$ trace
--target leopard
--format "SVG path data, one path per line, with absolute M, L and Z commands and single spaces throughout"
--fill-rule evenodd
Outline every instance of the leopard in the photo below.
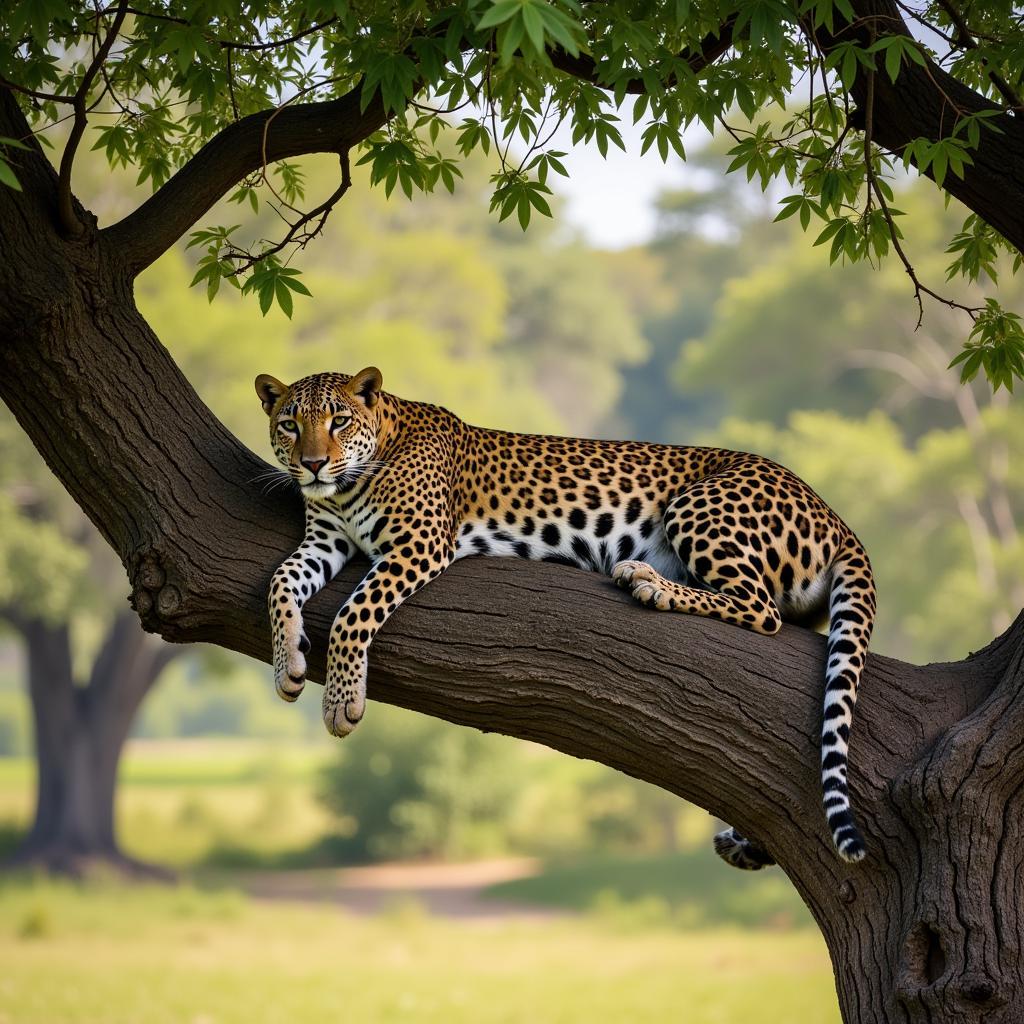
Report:
M 255 389 L 268 418 L 273 454 L 304 498 L 305 520 L 302 543 L 273 573 L 268 592 L 275 688 L 284 701 L 295 701 L 304 689 L 310 643 L 303 628 L 302 609 L 355 555 L 365 555 L 370 567 L 338 611 L 329 632 L 322 709 L 325 726 L 336 738 L 349 735 L 365 716 L 369 646 L 396 609 L 457 560 L 472 556 L 506 556 L 564 564 L 604 574 L 650 610 L 701 615 L 770 637 L 787 622 L 828 628 L 819 765 L 825 817 L 837 855 L 849 864 L 863 860 L 867 849 L 851 805 L 848 783 L 849 735 L 876 612 L 876 592 L 868 554 L 854 533 L 811 487 L 786 468 L 761 455 L 719 448 L 536 435 L 473 426 L 439 405 L 404 399 L 384 391 L 381 371 L 371 365 L 354 374 L 323 371 L 286 384 L 266 373 L 256 377 Z M 755 871 L 775 862 L 766 843 L 729 828 L 714 836 L 715 850 L 730 866 Z

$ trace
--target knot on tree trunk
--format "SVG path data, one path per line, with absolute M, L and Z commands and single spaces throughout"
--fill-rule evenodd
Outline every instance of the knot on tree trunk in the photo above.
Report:
M 165 569 L 165 559 L 161 551 L 154 546 L 137 557 L 129 571 L 133 586 L 129 602 L 140 618 L 145 629 L 151 632 L 161 632 L 169 620 L 176 618 L 182 611 L 183 604 L 181 586 L 175 583 L 173 570 Z

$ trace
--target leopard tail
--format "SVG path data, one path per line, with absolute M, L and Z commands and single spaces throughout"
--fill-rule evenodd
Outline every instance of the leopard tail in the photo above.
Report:
M 821 770 L 824 809 L 834 845 L 841 858 L 849 862 L 858 862 L 866 855 L 866 847 L 852 810 L 848 786 L 848 744 L 860 679 L 864 667 L 876 609 L 875 588 L 869 559 L 859 541 L 852 535 L 837 555 L 832 567 L 823 718 L 821 741 Z

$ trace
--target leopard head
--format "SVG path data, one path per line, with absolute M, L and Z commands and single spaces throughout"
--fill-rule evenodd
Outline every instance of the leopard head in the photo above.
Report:
M 368 367 L 352 377 L 336 373 L 324 373 L 308 376 L 288 386 L 270 375 L 259 375 L 255 382 L 256 391 L 269 418 L 271 444 L 278 460 L 300 486 L 305 497 L 311 500 L 326 499 L 351 480 L 358 477 L 373 460 L 378 444 L 378 424 L 374 411 L 379 400 L 382 377 L 378 368 Z

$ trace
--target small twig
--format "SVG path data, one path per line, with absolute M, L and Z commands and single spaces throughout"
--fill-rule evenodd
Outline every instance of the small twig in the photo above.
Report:
M 807 54 L 807 66 L 809 70 L 808 83 L 809 96 L 808 103 L 808 115 L 809 127 L 813 132 L 814 126 L 814 86 L 816 75 L 814 60 L 814 53 L 811 38 L 805 35 L 805 39 Z
M 831 146 L 824 154 L 817 154 L 790 144 L 790 140 L 806 134 L 819 138 L 818 133 L 810 123 L 799 132 L 795 130 L 784 136 L 763 136 L 762 140 L 765 144 L 783 148 L 803 159 L 812 159 L 827 163 L 833 159 L 840 148 L 851 128 L 850 122 L 847 117 L 844 127 Z M 749 137 L 757 135 L 755 131 L 729 125 L 719 114 L 715 118 L 736 142 L 741 142 L 741 132 Z
M 864 228 L 866 236 L 869 229 L 867 218 L 872 206 L 873 188 L 875 181 L 872 153 L 873 129 L 873 113 L 875 94 L 875 81 L 876 69 L 874 58 L 871 67 L 867 72 L 863 150 L 867 188 L 866 204 L 864 211 Z M 870 38 L 873 46 L 876 36 L 874 25 L 870 29 Z
M 733 31 L 737 18 L 737 14 L 731 14 L 718 28 L 704 37 L 696 50 L 687 49 L 676 54 L 676 59 L 685 61 L 696 76 L 725 54 L 733 46 Z M 553 47 L 547 53 L 554 67 L 603 88 L 611 88 L 601 82 L 601 67 L 587 54 L 573 56 L 560 47 Z M 625 92 L 633 96 L 648 92 L 642 78 L 632 78 L 625 84 Z M 679 84 L 675 73 L 667 76 L 662 84 L 669 88 Z
M 911 19 L 952 46 L 955 45 L 952 37 L 943 32 L 940 28 L 923 17 L 920 11 L 916 11 L 901 0 L 895 0 L 896 7 Z
M 507 173 L 507 165 L 506 160 L 508 147 L 503 155 L 497 131 L 497 119 L 491 84 L 491 77 L 494 47 L 493 37 L 488 51 L 484 74 L 485 92 L 490 115 L 492 135 L 496 153 L 498 157 L 502 171 Z
M 73 237 L 80 235 L 84 229 L 76 214 L 72 200 L 71 177 L 74 157 L 87 125 L 86 99 L 93 81 L 106 59 L 127 14 L 127 4 L 122 2 L 105 37 L 93 57 L 73 98 L 75 117 L 60 163 L 58 185 L 58 212 L 60 220 L 66 234 Z
M 474 103 L 476 98 L 476 94 L 468 96 L 464 101 L 454 106 L 444 109 L 433 107 L 427 104 L 419 103 L 411 98 L 407 101 L 409 106 L 416 110 L 421 112 L 438 116 L 445 116 L 456 112 Z
M 916 299 L 920 313 L 914 330 L 920 328 L 924 317 L 922 294 L 926 295 L 952 309 L 958 309 L 967 313 L 973 322 L 985 308 L 980 306 L 969 306 L 935 292 L 920 281 L 898 238 L 897 231 L 891 212 L 873 174 L 870 183 L 889 228 L 892 244 L 914 286 Z
M 966 49 L 977 50 L 979 47 L 973 36 L 977 35 L 971 31 L 963 17 L 949 0 L 938 0 L 939 6 L 944 10 L 958 30 L 959 36 L 958 42 Z M 1011 107 L 1020 108 L 1024 105 L 1020 97 L 1012 87 L 995 71 L 990 68 L 988 61 L 983 59 L 982 63 L 988 73 L 989 79 Z
M 901 18 L 895 15 L 886 15 L 878 13 L 874 13 L 861 16 L 850 21 L 836 29 L 833 35 L 836 40 L 843 35 L 868 24 L 874 25 L 875 23 L 884 21 L 892 23 L 898 29 L 904 27 L 904 34 L 908 34 L 905 30 L 905 26 Z
M 16 83 L 0 75 L 0 85 L 19 93 L 44 102 L 53 102 L 66 103 L 70 104 L 74 102 L 74 97 L 65 95 L 48 93 L 27 88 Z
M 321 22 L 288 37 L 266 43 L 253 44 L 217 39 L 213 40 L 221 47 L 246 51 L 263 51 L 273 49 L 294 43 L 303 38 L 320 31 L 334 23 L 338 20 L 337 14 Z
M 227 276 L 236 277 L 268 257 L 278 253 L 293 243 L 300 249 L 304 249 L 307 244 L 320 235 L 333 208 L 349 189 L 351 185 L 350 165 L 348 151 L 339 154 L 341 170 L 341 182 L 337 189 L 323 202 L 315 208 L 304 214 L 295 222 L 291 224 L 288 231 L 280 241 L 257 255 L 242 250 L 232 249 L 225 253 L 225 258 L 241 263 Z M 300 234 L 301 229 L 319 217 L 315 227 Z
M 949 96 L 936 79 L 932 72 L 930 60 L 923 65 L 923 70 L 936 90 L 943 98 L 944 102 L 943 111 L 940 117 L 940 138 L 945 136 L 941 135 L 942 126 L 941 122 L 945 114 L 945 105 L 950 106 L 956 113 L 958 118 L 965 116 L 967 112 Z
M 261 144 L 261 168 L 260 173 L 262 180 L 279 202 L 294 213 L 301 215 L 302 211 L 295 207 L 282 197 L 274 187 L 267 172 L 269 162 L 267 156 L 267 140 L 270 126 L 283 110 L 303 96 L 318 89 L 344 80 L 347 76 L 335 76 L 319 82 L 315 82 L 300 90 L 277 108 L 268 116 L 263 125 Z
M 131 118 L 136 116 L 119 98 L 107 73 L 105 66 L 101 66 L 100 71 L 105 84 L 104 94 L 109 93 L 114 102 L 124 116 Z M 98 101 L 91 106 L 90 110 L 97 106 Z
M 550 132 L 542 141 L 538 142 L 535 148 L 542 149 L 546 149 L 550 142 L 561 127 L 565 120 L 565 113 L 563 112 L 558 117 L 556 121 L 555 126 Z M 542 127 L 549 117 L 547 110 L 542 121 Z
M 288 45 L 317 32 L 338 21 L 339 16 L 335 15 L 285 38 L 264 43 L 245 43 L 213 37 L 210 41 L 221 47 L 249 51 L 265 51 Z M 152 11 L 147 11 L 128 6 L 124 11 L 136 17 L 147 18 L 182 25 L 194 24 L 189 19 Z M 105 15 L 116 8 L 112 5 L 100 13 Z
M 560 125 L 562 119 L 560 118 L 554 130 L 548 135 L 543 143 L 540 140 L 540 134 L 543 130 L 549 118 L 554 94 L 549 93 L 541 121 L 533 141 L 527 150 L 516 169 L 517 174 L 522 173 L 524 168 L 533 153 L 543 148 L 550 140 Z
M 228 47 L 225 51 L 226 55 L 226 70 L 228 89 L 233 115 L 235 121 L 239 121 L 239 109 L 237 103 L 234 89 L 232 63 L 232 49 Z
M 739 134 L 739 130 L 734 128 L 726 122 L 721 115 L 716 115 L 716 119 L 722 126 L 727 133 L 732 137 L 734 141 L 738 143 L 743 142 Z M 753 134 L 752 132 L 748 132 L 748 134 Z
M 914 286 L 916 302 L 918 306 L 918 317 L 914 331 L 920 328 L 924 317 L 923 294 L 953 309 L 961 309 L 975 320 L 984 307 L 971 307 L 939 294 L 922 283 L 901 244 L 893 216 L 876 177 L 871 154 L 872 141 L 875 69 L 867 71 L 867 91 L 865 107 L 864 147 L 865 169 L 868 188 L 867 204 L 864 213 L 869 212 L 873 193 L 887 225 L 892 245 Z

